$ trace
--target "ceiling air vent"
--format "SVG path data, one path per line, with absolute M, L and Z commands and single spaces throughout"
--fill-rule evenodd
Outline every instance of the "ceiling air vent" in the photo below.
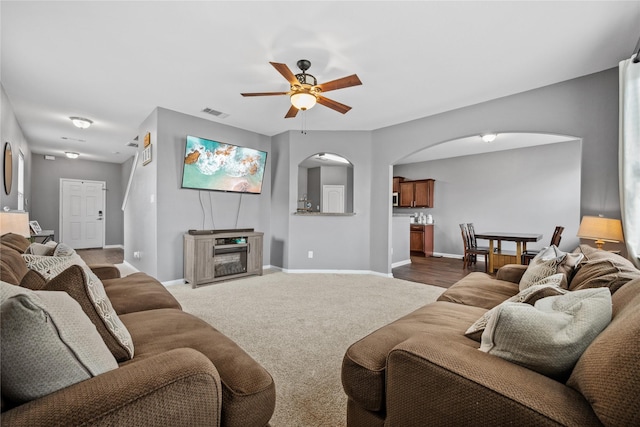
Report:
M 217 117 L 223 119 L 229 116 L 229 114 L 225 113 L 212 109 L 208 107 L 206 107 L 201 111 L 203 112 Z

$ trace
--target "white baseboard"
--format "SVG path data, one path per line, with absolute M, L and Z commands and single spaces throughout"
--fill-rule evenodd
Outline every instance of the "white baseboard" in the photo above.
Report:
M 434 256 L 438 256 L 446 258 L 463 259 L 463 255 L 456 254 L 440 253 L 434 252 Z
M 392 263 L 391 268 L 394 268 L 409 264 L 411 263 L 411 259 L 406 259 L 408 260 L 397 261 L 399 262 Z
M 121 244 L 117 245 L 105 245 L 104 244 L 103 249 L 116 249 L 114 248 L 123 249 L 124 251 L 124 246 Z

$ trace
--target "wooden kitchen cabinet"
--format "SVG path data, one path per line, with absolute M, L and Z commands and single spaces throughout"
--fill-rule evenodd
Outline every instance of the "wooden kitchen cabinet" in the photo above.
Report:
M 404 181 L 406 179 L 403 177 L 395 176 L 397 177 L 393 177 L 393 190 L 391 190 L 395 193 L 399 193 L 400 191 L 400 183 Z
M 425 179 L 427 180 L 405 181 L 399 183 L 399 207 L 413 207 L 432 208 L 434 204 L 434 186 L 435 180 L 431 179 Z
M 412 255 L 427 256 L 433 256 L 433 224 L 410 224 L 410 250 Z

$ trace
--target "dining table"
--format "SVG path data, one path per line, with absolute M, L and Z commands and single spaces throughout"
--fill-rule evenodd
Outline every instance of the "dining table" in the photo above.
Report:
M 526 251 L 526 245 L 530 242 L 536 242 L 542 239 L 542 234 L 532 233 L 506 232 L 495 232 L 487 232 L 475 233 L 476 240 L 477 239 L 489 240 L 489 260 L 488 271 L 493 274 L 494 268 L 494 254 L 502 254 L 502 241 L 511 241 L 516 243 L 516 247 L 515 260 L 517 264 L 522 264 L 521 256 L 524 251 Z M 497 242 L 496 246 L 494 248 L 494 242 Z

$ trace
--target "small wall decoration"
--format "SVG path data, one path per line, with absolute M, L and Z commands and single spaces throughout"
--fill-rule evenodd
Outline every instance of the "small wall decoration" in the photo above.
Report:
M 8 196 L 11 192 L 12 182 L 12 164 L 13 162 L 12 157 L 12 153 L 11 144 L 6 141 L 4 149 L 4 186 L 5 192 Z
M 151 154 L 152 146 L 152 145 L 150 141 L 150 133 L 147 133 L 144 138 L 144 147 L 145 147 L 142 152 L 143 166 L 151 162 L 152 158 L 152 152 Z
M 38 234 L 42 232 L 41 226 L 39 225 L 38 221 L 34 220 L 30 221 L 29 222 L 30 228 L 31 228 L 34 234 Z

